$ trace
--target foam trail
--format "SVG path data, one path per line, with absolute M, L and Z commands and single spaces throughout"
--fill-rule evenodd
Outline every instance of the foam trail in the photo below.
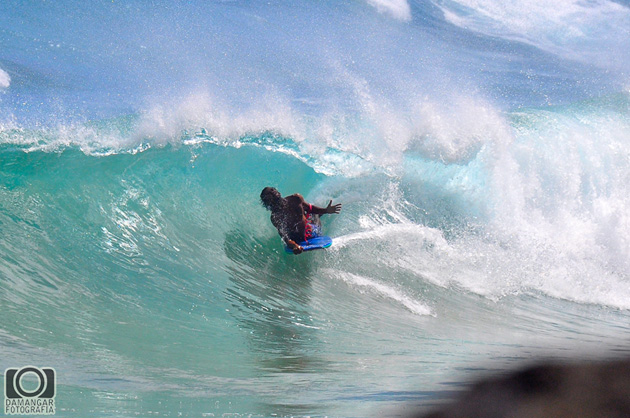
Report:
M 409 223 L 404 223 L 400 224 L 390 224 L 379 226 L 369 230 L 344 235 L 334 238 L 334 244 L 329 250 L 338 250 L 345 247 L 349 244 L 356 241 L 369 241 L 380 240 L 393 235 L 404 235 L 408 236 L 413 235 L 416 239 L 420 239 L 440 244 L 447 245 L 442 235 L 439 231 L 426 227 Z
M 435 316 L 435 315 L 429 307 L 411 298 L 402 292 L 392 287 L 375 281 L 366 277 L 346 272 L 331 272 L 331 275 L 336 276 L 345 282 L 351 285 L 366 288 L 380 296 L 393 300 L 403 306 L 414 314 L 424 316 L 428 315 Z

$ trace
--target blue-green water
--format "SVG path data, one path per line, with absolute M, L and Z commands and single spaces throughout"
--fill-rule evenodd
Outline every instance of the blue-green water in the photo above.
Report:
M 621 2 L 567 3 L 551 10 L 540 1 L 521 6 L 470 2 L 247 3 L 243 2 L 84 4 L 65 2 L 6 2 L 0 13 L 0 370 L 28 365 L 56 368 L 58 416 L 399 416 L 434 406 L 478 375 L 541 358 L 573 359 L 627 354 L 630 295 L 630 98 L 628 91 L 628 6 Z M 309 202 L 323 205 L 330 199 L 344 204 L 342 214 L 323 217 L 324 231 L 336 240 L 330 250 L 288 256 L 257 197 L 264 186 L 276 186 L 283 194 L 302 193 Z

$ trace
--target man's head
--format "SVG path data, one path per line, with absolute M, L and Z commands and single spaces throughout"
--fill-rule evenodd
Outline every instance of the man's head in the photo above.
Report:
M 279 205 L 282 201 L 282 197 L 278 190 L 272 187 L 265 187 L 262 191 L 260 195 L 261 203 L 266 209 L 271 210 Z

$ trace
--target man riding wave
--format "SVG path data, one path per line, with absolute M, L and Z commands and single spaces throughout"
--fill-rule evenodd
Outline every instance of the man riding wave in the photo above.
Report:
M 331 200 L 326 208 L 319 207 L 306 202 L 302 195 L 298 194 L 294 194 L 286 197 L 282 197 L 278 190 L 272 187 L 265 187 L 262 191 L 260 197 L 263 206 L 267 209 L 271 211 L 271 222 L 275 226 L 286 245 L 292 250 L 294 254 L 300 254 L 303 250 L 299 243 L 321 235 L 321 224 L 319 219 L 320 215 L 327 214 L 336 214 L 340 213 L 342 205 L 338 204 L 333 205 Z

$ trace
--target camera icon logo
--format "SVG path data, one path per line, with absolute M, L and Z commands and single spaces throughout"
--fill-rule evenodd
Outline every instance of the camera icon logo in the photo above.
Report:
M 40 368 L 32 366 L 26 366 L 19 369 L 14 368 L 10 368 L 5 371 L 5 396 L 10 399 L 23 398 L 53 398 L 55 395 L 55 371 L 51 368 Z M 38 386 L 34 391 L 29 391 L 24 388 L 22 378 L 29 373 L 35 375 L 39 382 Z
M 9 368 L 5 370 L 5 414 L 10 415 L 49 415 L 55 413 L 56 376 L 55 369 L 45 367 L 26 366 L 21 368 Z

